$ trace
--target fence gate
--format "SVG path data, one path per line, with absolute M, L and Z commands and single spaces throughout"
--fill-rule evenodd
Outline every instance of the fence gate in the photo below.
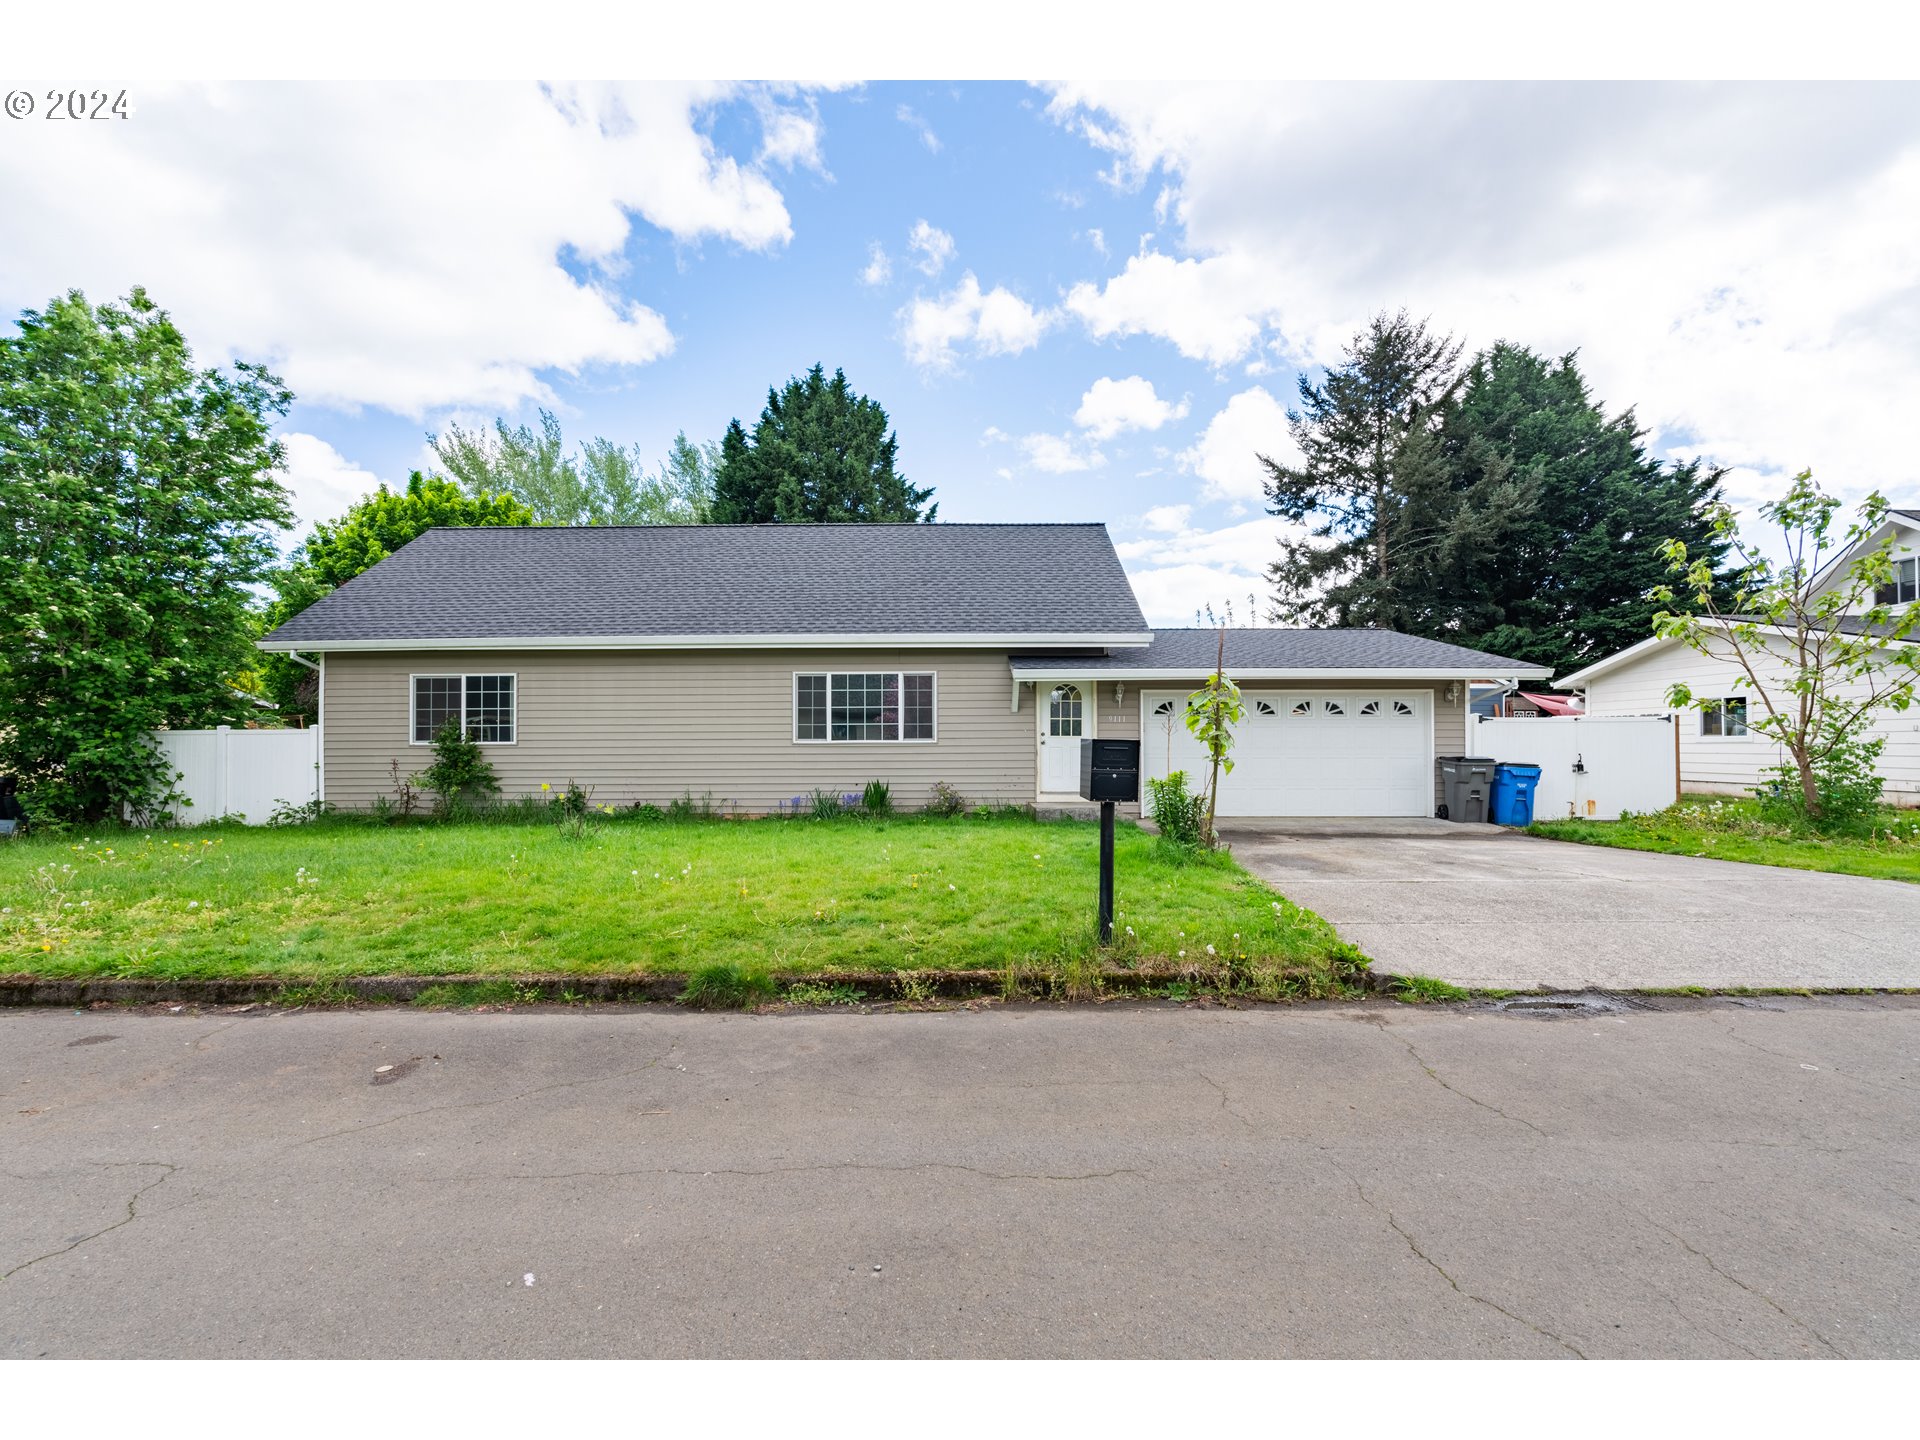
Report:
M 1535 792 L 1535 819 L 1579 818 L 1613 820 L 1624 812 L 1649 813 L 1674 804 L 1680 795 L 1676 726 L 1670 716 L 1578 716 L 1529 718 L 1478 717 L 1467 742 L 1471 753 L 1505 762 L 1540 765 L 1542 774 Z
M 216 729 L 156 731 L 152 736 L 170 768 L 181 776 L 173 785 L 190 803 L 168 812 L 176 823 L 190 824 L 243 816 L 247 824 L 265 824 L 278 805 L 307 805 L 320 794 L 320 728 L 249 730 L 222 726 Z

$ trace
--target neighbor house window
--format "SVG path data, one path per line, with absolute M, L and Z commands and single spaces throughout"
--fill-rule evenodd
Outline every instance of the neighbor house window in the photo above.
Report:
M 1727 738 L 1747 735 L 1747 699 L 1741 696 L 1713 701 L 1701 710 L 1701 734 L 1705 736 Z
M 1903 604 L 1913 601 L 1920 596 L 1920 561 L 1910 557 L 1892 562 L 1893 579 L 1890 583 L 1876 588 L 1875 603 L 1882 605 Z
M 897 672 L 828 672 L 795 675 L 794 730 L 796 742 L 929 742 L 935 739 L 935 676 L 931 673 Z
M 484 675 L 440 675 L 412 677 L 412 744 L 429 744 L 440 729 L 451 719 L 481 744 L 510 744 L 515 742 L 516 676 L 489 674 Z

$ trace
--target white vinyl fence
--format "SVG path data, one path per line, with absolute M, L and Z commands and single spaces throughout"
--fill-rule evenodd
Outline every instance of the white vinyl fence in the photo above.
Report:
M 1534 817 L 1540 820 L 1570 818 L 1617 820 L 1623 812 L 1646 813 L 1666 808 L 1678 800 L 1679 780 L 1675 723 L 1667 716 L 1580 716 L 1528 718 L 1477 717 L 1466 738 L 1470 753 L 1512 763 L 1540 765 L 1542 773 L 1535 792 Z
M 318 797 L 320 784 L 320 729 L 234 729 L 223 726 L 217 729 L 156 731 L 152 735 L 172 769 L 181 776 L 173 785 L 190 803 L 169 812 L 176 823 L 191 824 L 242 816 L 248 824 L 265 824 L 278 805 L 303 806 Z

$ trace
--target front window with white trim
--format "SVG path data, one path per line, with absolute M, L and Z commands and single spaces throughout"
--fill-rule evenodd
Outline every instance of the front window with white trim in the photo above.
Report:
M 1910 603 L 1920 596 L 1920 565 L 1913 556 L 1893 561 L 1892 578 L 1889 583 L 1876 588 L 1875 601 L 1876 605 L 1893 605 Z
M 1700 733 L 1703 738 L 1738 738 L 1748 734 L 1746 697 L 1731 697 L 1710 702 L 1700 710 Z
M 481 744 L 513 744 L 516 737 L 516 676 L 510 674 L 416 675 L 411 678 L 411 744 L 428 745 L 448 721 L 456 722 L 464 732 Z
M 932 742 L 936 736 L 936 681 L 933 672 L 819 672 L 794 675 L 794 738 L 801 743 L 866 742 Z

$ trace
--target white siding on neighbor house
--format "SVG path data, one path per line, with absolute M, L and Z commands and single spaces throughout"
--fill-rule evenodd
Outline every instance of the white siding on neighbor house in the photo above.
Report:
M 1036 738 L 1030 690 L 1015 713 L 1006 651 L 829 651 L 697 652 L 468 650 L 455 652 L 338 652 L 327 655 L 324 718 L 326 799 L 339 808 L 365 808 L 392 792 L 391 761 L 406 775 L 429 764 L 430 749 L 409 743 L 409 676 L 417 674 L 516 674 L 516 742 L 482 747 L 508 797 L 539 792 L 543 782 L 558 790 L 570 780 L 592 788 L 596 803 L 666 802 L 687 793 L 739 811 L 763 813 L 817 788 L 856 793 L 870 779 L 886 781 L 903 809 L 924 805 L 936 780 L 954 785 L 969 801 L 1030 803 L 1035 795 Z M 936 674 L 936 739 L 932 742 L 802 743 L 794 741 L 794 672 L 837 671 L 928 671 Z
M 1590 681 L 1586 688 L 1588 715 L 1670 714 L 1665 695 L 1671 683 L 1686 682 L 1696 697 L 1747 697 L 1752 713 L 1764 713 L 1757 696 L 1733 682 L 1744 675 L 1738 663 L 1707 657 L 1677 642 L 1657 646 Z M 1744 794 L 1767 778 L 1764 772 L 1784 759 L 1782 747 L 1757 735 L 1717 737 L 1703 735 L 1698 713 L 1679 715 L 1681 788 L 1687 793 Z M 1888 803 L 1920 807 L 1920 706 L 1902 714 L 1886 711 L 1877 716 L 1870 733 L 1886 739 L 1880 763 Z

